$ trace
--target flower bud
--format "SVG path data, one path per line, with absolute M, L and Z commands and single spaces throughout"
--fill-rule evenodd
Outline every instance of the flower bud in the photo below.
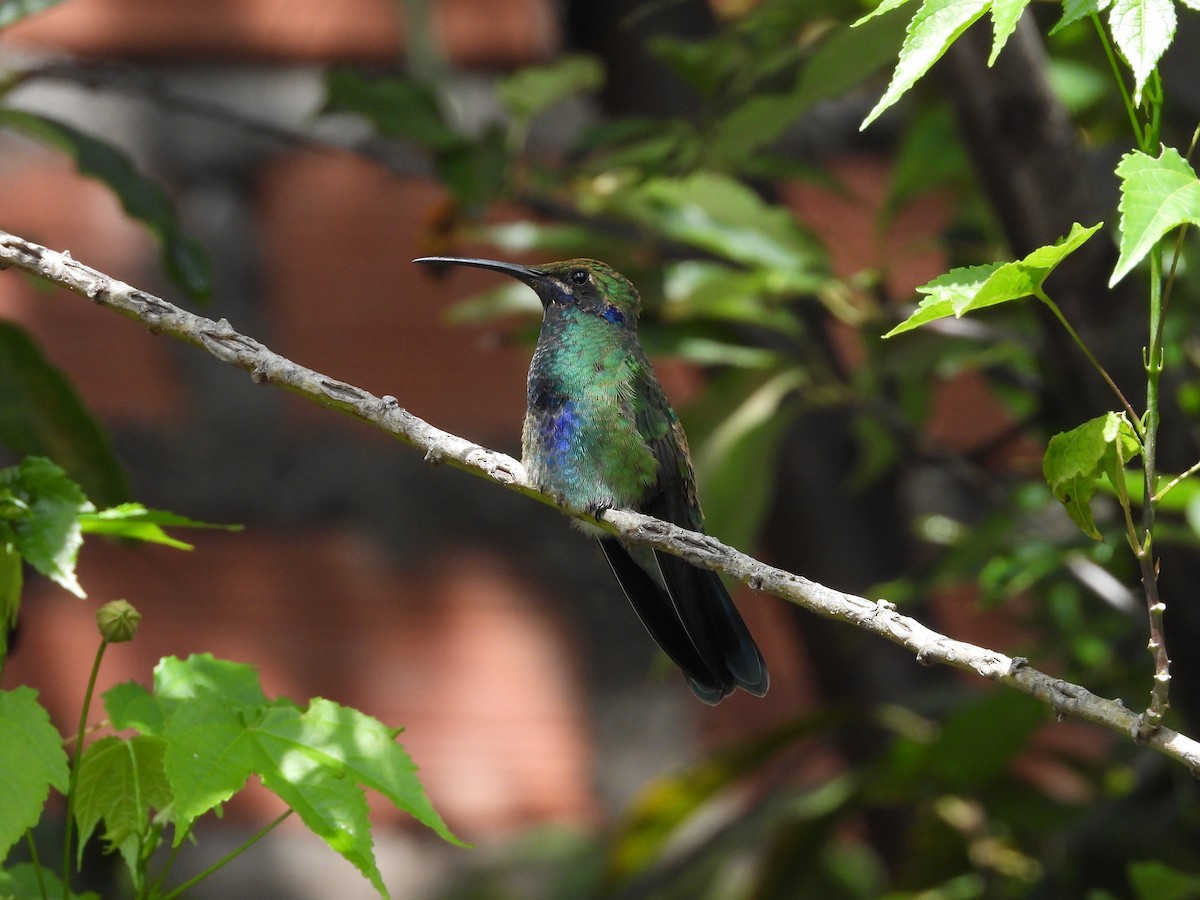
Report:
M 96 613 L 97 624 L 102 638 L 109 643 L 117 643 L 131 641 L 136 633 L 142 615 L 126 600 L 118 599 L 104 604 Z

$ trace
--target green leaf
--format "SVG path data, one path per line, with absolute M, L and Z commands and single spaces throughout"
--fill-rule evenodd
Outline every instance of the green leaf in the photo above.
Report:
M 1200 184 L 1192 167 L 1174 148 L 1164 147 L 1157 159 L 1136 151 L 1125 155 L 1115 170 L 1121 180 L 1120 221 L 1120 254 L 1108 285 L 1113 286 L 1146 256 L 1160 238 L 1169 231 L 1185 223 L 1200 224 Z
M 775 277 L 787 280 L 792 290 L 814 290 L 825 281 L 825 255 L 816 238 L 798 224 L 790 211 L 767 203 L 746 185 L 723 173 L 701 171 L 682 178 L 656 178 L 607 194 L 581 198 L 585 211 L 616 213 L 656 229 L 665 237 L 696 246 L 742 263 L 776 270 Z
M 12 128 L 71 156 L 81 174 L 99 180 L 113 191 L 129 216 L 142 222 L 159 242 L 164 266 L 173 281 L 195 298 L 207 297 L 211 291 L 211 273 L 206 255 L 199 243 L 185 233 L 179 223 L 168 195 L 158 184 L 145 177 L 122 151 L 68 125 L 49 118 L 10 108 L 0 108 L 0 127 Z
M 162 736 L 166 743 L 163 765 L 174 801 L 177 843 L 183 839 L 192 820 L 229 799 L 253 773 L 300 814 L 306 825 L 352 863 L 386 896 L 373 855 L 366 802 L 360 786 L 372 788 L 450 842 L 459 843 L 431 806 L 417 777 L 415 765 L 396 741 L 396 731 L 361 713 L 318 698 L 304 711 L 285 698 L 267 701 L 252 668 L 197 654 L 186 661 L 164 659 L 155 670 L 157 700 L 169 699 Z M 121 724 L 128 724 L 137 709 L 147 720 L 153 717 L 135 690 L 125 689 L 113 705 L 124 704 Z
M 1005 772 L 1016 755 L 1025 748 L 1030 737 L 1046 720 L 1045 706 L 1026 695 L 1011 691 L 991 691 L 957 711 L 945 721 L 934 741 L 926 747 L 926 758 L 931 771 L 949 789 L 959 791 L 979 791 L 983 785 Z
M 561 57 L 548 65 L 525 67 L 500 80 L 495 87 L 497 96 L 508 112 L 516 120 L 525 124 L 565 98 L 578 93 L 597 90 L 604 82 L 604 68 L 595 57 L 579 54 L 572 54 Z
M 415 765 L 395 740 L 396 732 L 362 713 L 316 698 L 305 712 L 284 699 L 265 704 L 244 705 L 207 689 L 180 704 L 168 719 L 163 735 L 168 744 L 163 763 L 175 799 L 174 812 L 178 819 L 177 844 L 185 837 L 187 823 L 233 796 L 251 774 L 260 774 L 264 784 L 297 811 L 309 828 L 362 872 L 383 896 L 388 896 L 373 855 L 367 802 L 359 784 L 374 789 L 447 840 L 459 844 L 429 803 L 415 774 Z
M 695 463 L 707 529 L 734 546 L 752 546 L 774 495 L 777 478 L 777 458 L 780 440 L 794 420 L 794 413 L 784 408 L 784 404 L 804 382 L 804 375 L 796 369 L 787 369 L 775 374 L 755 388 L 740 395 L 741 403 L 720 417 L 719 423 L 697 447 Z M 752 480 L 745 476 L 750 472 L 756 473 Z
M 1101 12 L 1111 4 L 1113 0 L 1063 0 L 1063 14 L 1059 22 L 1054 25 L 1048 34 L 1053 35 L 1060 30 L 1075 22 Z
M 1192 900 L 1200 895 L 1200 877 L 1180 871 L 1159 860 L 1149 860 L 1130 863 L 1128 867 L 1129 880 L 1137 900 Z
M 801 332 L 799 320 L 790 304 L 807 284 L 794 285 L 792 280 L 766 268 L 746 270 L 710 262 L 689 261 L 675 264 L 666 269 L 664 283 L 665 304 L 661 314 L 672 321 L 704 319 L 721 323 L 749 324 L 778 331 L 793 338 Z
M 990 68 L 995 62 L 1004 45 L 1015 30 L 1019 20 L 1030 0 L 992 0 L 991 13 L 993 24 L 993 43 L 987 64 Z
M 22 560 L 20 555 L 11 544 L 4 542 L 0 544 L 0 664 L 4 661 L 7 655 L 9 633 L 16 626 L 20 604 L 23 577 Z
M 114 686 L 103 694 L 105 708 L 113 728 L 117 730 L 136 729 L 145 735 L 157 735 L 161 733 L 165 720 L 163 707 L 147 688 L 134 682 L 124 682 Z
M 61 898 L 65 897 L 69 900 L 101 900 L 99 895 L 91 891 L 80 893 L 73 891 L 64 892 L 62 883 L 57 874 L 49 869 L 36 866 L 32 863 L 21 863 L 0 871 L 0 898 L 7 900 L 45 900 L 46 897 Z
M 1109 412 L 1050 439 L 1043 461 L 1044 476 L 1054 495 L 1064 506 L 1072 519 L 1087 536 L 1102 541 L 1102 536 L 1096 527 L 1089 502 L 1096 491 L 1101 476 L 1107 476 L 1114 489 L 1123 477 L 1123 465 L 1141 453 L 1141 447 L 1135 431 L 1123 413 Z
M 46 456 L 58 463 L 80 484 L 89 497 L 106 504 L 120 502 L 132 494 L 126 473 L 112 450 L 107 434 L 82 403 L 68 379 L 42 353 L 38 346 L 22 328 L 10 322 L 0 322 L 0 441 L 21 456 Z
M 51 8 L 63 0 L 0 0 L 0 29 L 12 24 L 23 18 Z
M 716 123 L 705 150 L 717 159 L 747 162 L 756 149 L 774 141 L 807 112 L 820 102 L 840 97 L 863 82 L 895 57 L 904 33 L 904 22 L 896 16 L 869 20 L 860 27 L 839 26 L 824 40 L 801 70 L 792 89 L 786 93 L 755 93 L 736 105 L 729 114 Z
M 200 689 L 176 706 L 167 719 L 161 736 L 167 744 L 163 759 L 163 765 L 174 801 L 174 811 L 176 818 L 175 847 L 183 841 L 195 819 L 227 800 L 240 790 L 255 769 L 257 756 L 252 737 L 246 725 L 247 715 L 262 714 L 253 707 L 243 707 L 230 698 L 209 689 Z
M 37 700 L 37 692 L 25 685 L 10 691 L 0 691 L 0 860 L 4 857 L 25 831 L 38 823 L 51 787 L 66 794 L 69 777 L 67 756 L 62 747 L 62 737 L 52 724 L 46 710 Z
M 43 457 L 27 457 L 17 466 L 0 470 L 0 496 L 6 495 L 22 507 L 21 514 L 10 514 L 8 539 L 16 550 L 33 567 L 79 597 L 86 596 L 75 577 L 75 563 L 82 539 L 78 516 L 91 506 L 80 489 L 58 465 Z
M 80 760 L 75 790 L 74 814 L 79 836 L 79 859 L 81 864 L 84 845 L 103 820 L 105 826 L 104 837 L 108 850 L 118 849 L 133 877 L 137 876 L 139 860 L 145 852 L 144 842 L 150 822 L 149 809 L 164 810 L 170 806 L 172 797 L 163 766 L 165 743 L 161 738 L 140 735 L 127 740 L 115 737 L 102 738 L 89 745 Z
M 866 23 L 876 18 L 902 6 L 911 1 L 909 0 L 881 0 L 877 7 L 854 22 L 851 27 L 860 27 Z
M 975 176 L 969 159 L 963 148 L 953 114 L 947 105 L 939 104 L 927 110 L 919 111 L 908 119 L 900 145 L 894 156 L 882 222 L 890 225 L 891 218 L 909 200 L 935 190 L 975 184 Z
M 1115 43 L 1133 71 L 1135 83 L 1134 104 L 1140 105 L 1142 92 L 1148 79 L 1164 53 L 1173 41 L 1177 23 L 1177 17 L 1173 0 L 1114 0 L 1108 21 Z
M 1038 248 L 1019 261 L 957 268 L 918 288 L 918 292 L 927 296 L 909 318 L 886 333 L 885 338 L 911 330 L 934 320 L 951 316 L 960 317 L 967 312 L 1039 294 L 1045 281 L 1063 260 L 1086 241 L 1101 227 L 1102 223 L 1087 228 L 1075 223 L 1069 233 L 1053 245 Z
M 360 712 L 317 697 L 304 712 L 292 707 L 271 709 L 253 730 L 255 743 L 261 754 L 260 771 L 265 785 L 296 809 L 310 829 L 361 870 L 386 897 L 372 852 L 366 802 L 357 784 L 373 789 L 451 843 L 460 844 L 430 804 L 416 775 L 416 766 L 396 740 L 397 731 Z
M 368 77 L 354 68 L 330 68 L 326 81 L 327 97 L 323 112 L 359 114 L 366 117 L 382 136 L 404 138 L 434 150 L 445 149 L 458 145 L 464 137 L 447 123 L 436 94 L 429 86 L 415 79 L 390 76 L 376 78 Z
M 964 31 L 987 11 L 991 5 L 991 0 L 923 0 L 922 5 L 910 22 L 891 81 L 883 95 L 860 126 L 860 130 L 864 129 L 902 96 L 922 77 Z
M 504 187 L 510 159 L 503 132 L 498 128 L 491 128 L 474 141 L 463 141 L 436 153 L 434 163 L 439 180 L 453 192 L 458 203 L 469 210 L 477 210 L 501 193 Z
M 214 524 L 191 519 L 168 511 L 148 509 L 138 503 L 127 503 L 106 509 L 82 513 L 80 517 L 81 531 L 86 534 L 103 534 L 108 536 L 161 544 L 184 550 L 192 550 L 191 545 L 173 538 L 162 530 L 163 526 L 177 527 L 219 529 L 230 531 L 240 531 L 243 526 Z
M 210 691 L 225 697 L 233 708 L 251 708 L 267 704 L 267 699 L 262 690 L 258 673 L 253 666 L 215 658 L 211 653 L 191 654 L 185 661 L 174 657 L 163 658 L 156 666 L 154 672 L 154 694 L 158 702 L 188 699 Z

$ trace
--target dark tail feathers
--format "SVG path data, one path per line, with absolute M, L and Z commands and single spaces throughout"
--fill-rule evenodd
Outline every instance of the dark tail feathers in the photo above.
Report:
M 606 538 L 600 544 L 619 582 L 642 622 L 656 642 L 683 671 L 694 693 L 706 703 L 716 704 L 739 686 L 757 696 L 763 696 L 769 687 L 769 674 L 760 652 L 741 617 L 716 573 L 695 567 L 683 560 L 667 554 L 653 553 L 667 589 L 640 565 L 617 540 Z

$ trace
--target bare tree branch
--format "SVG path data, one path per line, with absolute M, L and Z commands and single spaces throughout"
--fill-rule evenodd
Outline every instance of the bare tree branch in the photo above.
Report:
M 256 383 L 271 383 L 298 393 L 311 401 L 378 427 L 423 453 L 429 463 L 445 463 L 497 483 L 572 515 L 592 520 L 532 488 L 519 461 L 439 429 L 404 410 L 393 396 L 381 397 L 302 366 L 269 350 L 256 339 L 236 332 L 226 319 L 214 321 L 191 313 L 74 260 L 68 253 L 55 251 L 0 230 L 0 268 L 12 267 L 43 278 L 147 327 L 152 333 L 170 335 L 246 372 Z M 628 510 L 609 510 L 601 516 L 601 525 L 629 542 L 650 546 L 735 578 L 755 590 L 777 596 L 827 618 L 846 622 L 911 650 L 920 663 L 948 665 L 1018 689 L 1049 705 L 1058 716 L 1084 719 L 1140 741 L 1187 765 L 1194 774 L 1200 774 L 1200 742 L 1164 727 L 1147 736 L 1139 731 L 1139 717 L 1119 700 L 1103 698 L 1081 686 L 1052 677 L 1029 666 L 1026 661 L 942 635 L 913 618 L 898 613 L 892 604 L 843 593 L 761 562 L 710 537 Z

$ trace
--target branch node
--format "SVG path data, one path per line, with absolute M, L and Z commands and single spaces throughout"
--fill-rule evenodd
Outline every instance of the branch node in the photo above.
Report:
M 346 403 L 355 403 L 362 399 L 362 395 L 359 390 L 348 384 L 332 379 L 325 378 L 320 381 L 320 385 L 324 393 L 331 398 Z
M 257 384 L 269 383 L 270 379 L 267 369 L 264 363 L 258 361 L 254 366 L 250 372 L 251 379 Z
M 427 450 L 424 456 L 424 461 L 432 465 L 441 465 L 445 460 L 445 454 L 438 446 L 432 445 Z
M 1029 666 L 1029 662 L 1027 658 L 1018 656 L 1011 658 L 1008 675 L 1013 675 L 1020 671 L 1020 670 Z

